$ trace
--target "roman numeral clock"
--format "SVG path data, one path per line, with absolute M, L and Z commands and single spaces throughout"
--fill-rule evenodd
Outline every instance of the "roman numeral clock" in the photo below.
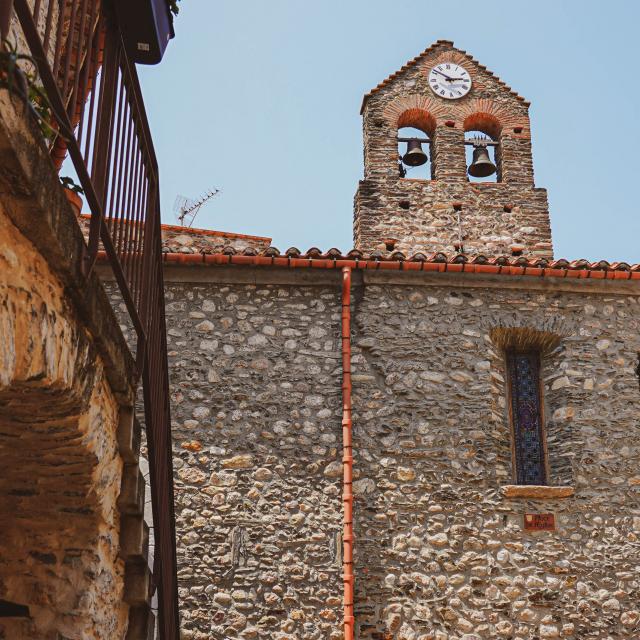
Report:
M 469 91 L 471 87 L 471 79 L 469 73 L 460 65 L 448 62 L 444 62 L 437 65 L 430 70 L 428 78 L 430 86 L 434 93 L 440 97 L 447 99 L 458 99 L 466 95 Z

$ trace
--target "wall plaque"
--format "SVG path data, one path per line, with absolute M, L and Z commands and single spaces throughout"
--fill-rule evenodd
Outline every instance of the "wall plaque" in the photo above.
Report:
M 555 530 L 555 517 L 553 513 L 540 513 L 532 514 L 528 513 L 524 515 L 524 529 L 532 531 L 551 531 Z

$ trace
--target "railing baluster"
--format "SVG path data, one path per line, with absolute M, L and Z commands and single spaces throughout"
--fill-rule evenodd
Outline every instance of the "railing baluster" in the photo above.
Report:
M 120 228 L 117 249 L 118 256 L 121 257 L 124 250 L 123 245 L 123 240 L 125 235 L 129 213 L 128 200 L 128 196 L 131 178 L 133 152 L 135 129 L 135 123 L 131 111 L 131 105 L 129 102 L 129 125 L 128 138 L 126 144 L 125 156 L 126 160 L 124 178 L 124 185 L 122 191 L 122 200 L 120 204 L 122 208 L 122 216 L 120 222 Z
M 123 256 L 121 258 L 128 283 L 130 283 L 130 278 L 131 244 L 131 240 L 133 232 L 134 218 L 134 208 L 136 187 L 137 173 L 140 160 L 140 153 L 137 145 L 137 141 L 134 137 L 133 157 L 132 168 L 129 184 L 127 202 L 127 212 L 128 210 L 127 223 L 125 226 L 125 235 Z
M 96 107 L 99 102 L 98 97 L 104 85 L 104 79 L 102 76 L 104 69 L 96 72 L 89 102 L 88 119 L 82 122 L 78 125 L 79 129 L 85 126 L 85 134 L 86 136 L 85 147 L 83 155 L 85 163 L 88 169 L 92 172 L 92 163 L 89 162 L 91 143 L 95 141 L 93 133 L 94 117 Z M 101 26 L 99 26 L 97 31 L 101 31 Z M 79 139 L 82 139 L 83 135 L 79 135 Z
M 113 37 L 105 38 L 105 57 L 102 69 L 97 109 L 90 168 L 93 183 L 98 186 L 97 190 L 99 197 L 104 198 L 107 164 L 105 160 L 106 150 L 111 134 L 111 129 L 115 91 L 116 70 L 115 63 L 117 56 L 116 48 L 117 44 Z M 104 200 L 100 203 L 104 207 Z M 88 155 L 85 160 L 88 164 Z
M 140 234 L 139 241 L 139 253 L 136 265 L 135 289 L 134 296 L 134 300 L 138 308 L 140 308 L 142 283 L 141 282 L 143 271 L 143 263 L 142 259 L 144 254 L 145 230 L 146 219 L 149 217 L 148 208 L 149 177 L 145 166 L 143 179 L 144 179 L 143 197 L 141 202 L 140 209 L 143 214 L 143 218 L 140 224 L 139 230 Z
M 71 93 L 68 112 L 73 124 L 73 120 L 78 100 L 79 81 L 82 70 L 82 56 L 86 53 L 82 45 L 84 41 L 84 37 L 86 29 L 87 9 L 87 4 L 88 0 L 83 0 L 83 2 L 80 14 L 78 34 L 78 42 L 76 47 L 75 60 L 73 67 L 73 80 L 71 84 Z M 89 38 L 86 42 L 90 42 Z
M 115 214 L 113 243 L 117 251 L 119 246 L 123 220 L 125 213 L 122 207 L 123 182 L 125 179 L 127 156 L 125 147 L 128 143 L 131 128 L 132 124 L 129 115 L 129 105 L 126 93 L 126 89 L 122 83 L 122 76 L 121 78 L 122 106 L 124 115 L 122 136 L 119 148 L 119 162 L 117 191 L 117 195 L 115 199 L 114 216 Z
M 111 182 L 109 208 L 106 212 L 108 219 L 110 231 L 113 234 L 115 223 L 118 218 L 119 212 L 114 211 L 114 200 L 116 193 L 118 176 L 121 176 L 121 164 L 122 122 L 124 98 L 125 91 L 122 82 L 122 76 L 120 72 L 118 74 L 119 79 L 118 86 L 118 104 L 116 132 L 114 150 L 114 162 L 111 174 Z M 119 57 L 121 54 L 121 50 L 119 50 Z
M 135 285 L 135 266 L 137 262 L 138 250 L 137 246 L 139 234 L 139 227 L 143 213 L 140 208 L 140 202 L 143 185 L 142 180 L 144 165 L 143 151 L 139 150 L 140 161 L 137 168 L 136 173 L 133 208 L 134 206 L 134 214 L 132 218 L 132 233 L 130 241 L 131 251 L 129 262 L 129 281 L 134 301 L 136 296 Z
M 89 91 L 93 89 L 94 81 L 102 62 L 100 59 L 104 45 L 104 30 L 95 29 L 92 36 L 87 39 L 87 50 L 84 62 L 82 66 L 82 80 L 78 90 L 73 100 L 75 107 L 74 119 L 77 113 L 78 130 L 78 144 L 82 147 L 82 135 L 83 131 L 82 124 L 84 117 L 85 107 Z M 90 22 L 93 25 L 95 18 L 94 12 L 95 8 L 95 3 L 92 7 Z M 71 123 L 75 126 L 75 121 Z
M 54 0 L 48 0 L 47 14 L 46 19 L 45 26 L 45 30 L 43 38 L 43 47 L 46 55 L 48 54 L 49 48 L 49 42 L 51 31 L 55 4 Z
M 66 41 L 66 45 L 64 69 L 64 74 L 62 80 L 62 88 L 61 95 L 63 104 L 67 107 L 67 95 L 73 47 L 76 17 L 77 2 L 73 2 L 71 6 L 71 12 L 68 31 Z
M 53 76 L 58 82 L 59 80 L 58 76 L 60 67 L 63 38 L 64 26 L 66 18 L 66 8 L 67 6 L 65 0 L 58 0 L 58 26 L 56 34 L 56 38 L 54 54 Z

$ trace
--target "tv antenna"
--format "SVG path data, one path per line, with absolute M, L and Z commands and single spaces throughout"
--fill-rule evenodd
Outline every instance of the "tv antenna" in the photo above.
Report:
M 174 204 L 174 212 L 181 226 L 191 227 L 201 207 L 208 201 L 220 193 L 220 189 L 214 188 L 206 191 L 205 194 L 196 200 L 191 199 L 182 195 L 178 195 Z

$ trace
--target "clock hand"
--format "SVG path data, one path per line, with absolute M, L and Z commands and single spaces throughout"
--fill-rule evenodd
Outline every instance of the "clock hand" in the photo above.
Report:
M 433 69 L 434 72 L 439 74 L 443 76 L 445 78 L 450 81 L 452 80 L 452 78 L 443 73 L 436 69 Z

